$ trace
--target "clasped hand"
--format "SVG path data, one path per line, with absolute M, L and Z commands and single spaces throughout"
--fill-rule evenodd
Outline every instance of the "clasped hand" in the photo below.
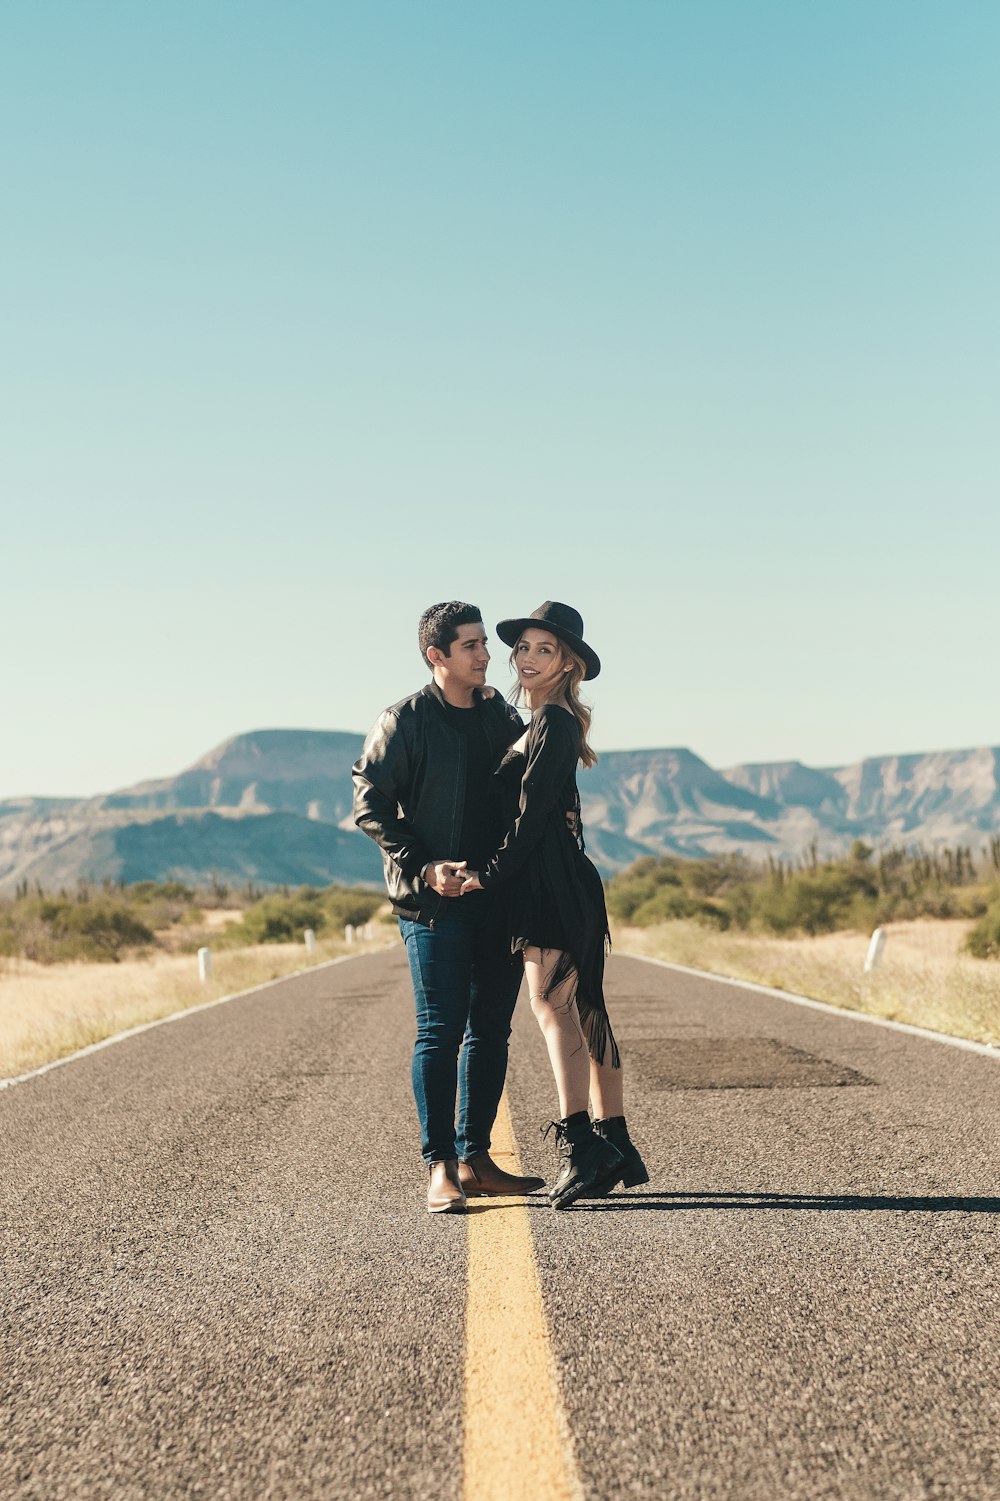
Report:
M 467 861 L 446 860 L 430 862 L 425 869 L 425 878 L 428 885 L 438 894 L 449 897 L 457 897 L 473 891 L 483 890 L 477 872 L 468 872 Z
M 427 884 L 438 894 L 449 897 L 456 897 L 483 890 L 478 872 L 468 870 L 466 860 L 430 861 L 422 873 Z M 570 809 L 565 814 L 567 828 L 574 838 L 579 838 L 580 822 L 576 809 Z

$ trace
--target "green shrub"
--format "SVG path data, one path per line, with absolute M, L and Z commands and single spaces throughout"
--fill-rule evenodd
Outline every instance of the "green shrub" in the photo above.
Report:
M 754 887 L 748 879 L 735 884 L 724 896 L 725 909 L 733 926 L 745 930 L 751 925 L 754 909 Z
M 656 889 L 632 911 L 631 920 L 638 926 L 649 926 L 662 921 L 692 917 L 700 904 L 680 887 L 665 885 Z
M 994 899 L 967 935 L 964 944 L 964 949 L 974 957 L 982 959 L 1000 959 L 1000 897 Z
M 80 901 L 63 898 L 34 897 L 7 904 L 0 916 L 0 951 L 43 963 L 77 960 L 118 961 L 124 950 L 153 943 L 153 932 L 125 902 L 97 896 Z
M 607 904 L 610 915 L 627 922 L 635 920 L 635 914 L 658 895 L 664 887 L 679 892 L 683 889 L 682 867 L 686 863 L 671 857 L 659 859 L 649 856 L 641 858 L 626 871 L 613 878 L 607 890 Z
M 640 925 L 690 918 L 745 930 L 815 934 L 847 929 L 869 930 L 880 923 L 923 918 L 981 918 L 1000 898 L 1000 887 L 978 881 L 971 849 L 960 847 L 930 851 L 900 846 L 877 850 L 857 839 L 846 856 L 821 861 L 815 842 L 797 859 L 770 856 L 765 864 L 753 864 L 743 855 L 728 855 L 698 860 L 645 856 L 607 883 L 607 907 L 612 918 Z M 992 845 L 993 869 L 1000 868 L 1000 837 Z
M 731 894 L 746 885 L 749 877 L 753 875 L 753 868 L 743 855 L 726 855 L 701 861 L 686 862 L 687 868 L 684 873 L 685 882 L 690 889 L 708 897 L 723 895 L 728 899 Z
M 302 941 L 305 930 L 309 927 L 319 934 L 326 925 L 326 918 L 317 894 L 307 890 L 292 896 L 273 894 L 263 897 L 246 910 L 241 923 L 231 925 L 226 931 L 226 942 L 253 944 Z
M 246 910 L 240 923 L 229 925 L 220 941 L 226 946 L 267 943 L 302 942 L 305 929 L 311 929 L 318 935 L 323 932 L 338 934 L 347 924 L 358 926 L 368 922 L 385 899 L 381 894 L 364 888 L 347 888 L 334 886 L 322 890 L 306 886 L 289 895 L 275 892 L 261 898 Z
M 194 903 L 196 892 L 179 881 L 143 881 L 128 887 L 80 882 L 75 893 L 50 897 L 40 892 L 30 896 L 23 884 L 13 899 L 0 898 L 0 955 L 25 958 L 44 963 L 81 960 L 117 960 L 129 949 L 156 945 L 156 932 L 180 923 L 193 928 L 202 920 L 202 912 Z M 323 889 L 304 887 L 293 893 L 273 892 L 256 900 L 244 913 L 241 921 L 212 932 L 209 940 L 216 949 L 259 943 L 301 941 L 306 928 L 337 933 L 350 923 L 356 927 L 369 921 L 385 900 L 381 893 L 370 889 L 333 886 Z M 193 949 L 206 941 L 206 934 L 192 935 L 187 948 Z M 176 939 L 166 946 L 176 950 Z
M 670 920 L 690 918 L 723 929 L 729 926 L 730 919 L 724 908 L 717 904 L 703 901 L 683 890 L 669 886 L 663 886 L 632 913 L 632 921 L 637 926 L 643 927 Z
M 607 907 L 610 915 L 623 921 L 628 922 L 632 920 L 636 911 L 653 898 L 658 888 L 655 882 L 650 878 L 626 880 L 615 877 L 607 889 Z
M 752 914 L 753 921 L 766 930 L 776 933 L 799 931 L 813 935 L 845 928 L 870 926 L 874 913 L 875 885 L 866 872 L 853 865 L 831 865 L 783 879 L 771 881 L 755 889 Z
M 152 901 L 160 899 L 185 904 L 192 903 L 195 899 L 196 893 L 189 887 L 179 881 L 170 881 L 160 882 L 147 880 L 135 883 L 125 889 L 128 895 L 133 901 L 142 902 Z
M 322 895 L 323 905 L 330 927 L 335 930 L 350 924 L 356 927 L 368 923 L 385 900 L 383 893 L 362 888 L 333 887 L 327 888 Z

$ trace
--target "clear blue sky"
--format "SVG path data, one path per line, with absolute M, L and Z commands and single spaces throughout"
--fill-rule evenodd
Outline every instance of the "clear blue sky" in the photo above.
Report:
M 480 603 L 489 623 L 553 597 L 575 603 L 606 666 L 592 693 L 598 748 L 687 744 L 716 765 L 781 757 L 833 765 L 869 754 L 1000 742 L 997 686 L 1000 147 L 1000 8 L 993 1 L 535 0 L 133 4 L 12 1 L 0 16 L 0 184 L 4 219 L 0 322 L 3 685 L 0 794 L 89 793 L 179 769 L 230 733 L 264 726 L 366 729 L 378 709 L 421 683 L 414 622 L 425 604 L 458 595 Z

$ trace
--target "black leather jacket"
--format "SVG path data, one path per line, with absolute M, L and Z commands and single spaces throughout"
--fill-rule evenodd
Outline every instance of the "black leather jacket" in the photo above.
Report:
M 386 884 L 395 914 L 431 924 L 449 898 L 441 897 L 421 879 L 420 872 L 429 860 L 460 859 L 465 854 L 455 847 L 460 835 L 465 792 L 466 748 L 464 738 L 449 725 L 443 693 L 433 681 L 415 694 L 384 710 L 368 735 L 361 756 L 353 767 L 355 824 L 382 849 Z M 487 699 L 476 690 L 476 712 L 481 714 L 496 761 L 525 728 L 519 715 L 498 693 Z

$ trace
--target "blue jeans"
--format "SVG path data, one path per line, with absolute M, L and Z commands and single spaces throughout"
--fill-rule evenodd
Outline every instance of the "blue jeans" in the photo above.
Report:
M 400 919 L 399 927 L 407 950 L 416 1004 L 417 1034 L 412 1063 L 412 1083 L 421 1128 L 423 1160 L 428 1163 L 460 1157 L 467 1159 L 488 1149 L 505 1078 L 511 1021 L 523 971 L 520 956 L 513 956 L 487 935 L 482 903 L 468 898 L 456 898 L 432 928 L 411 919 Z M 458 1093 L 458 1127 L 454 1119 Z

